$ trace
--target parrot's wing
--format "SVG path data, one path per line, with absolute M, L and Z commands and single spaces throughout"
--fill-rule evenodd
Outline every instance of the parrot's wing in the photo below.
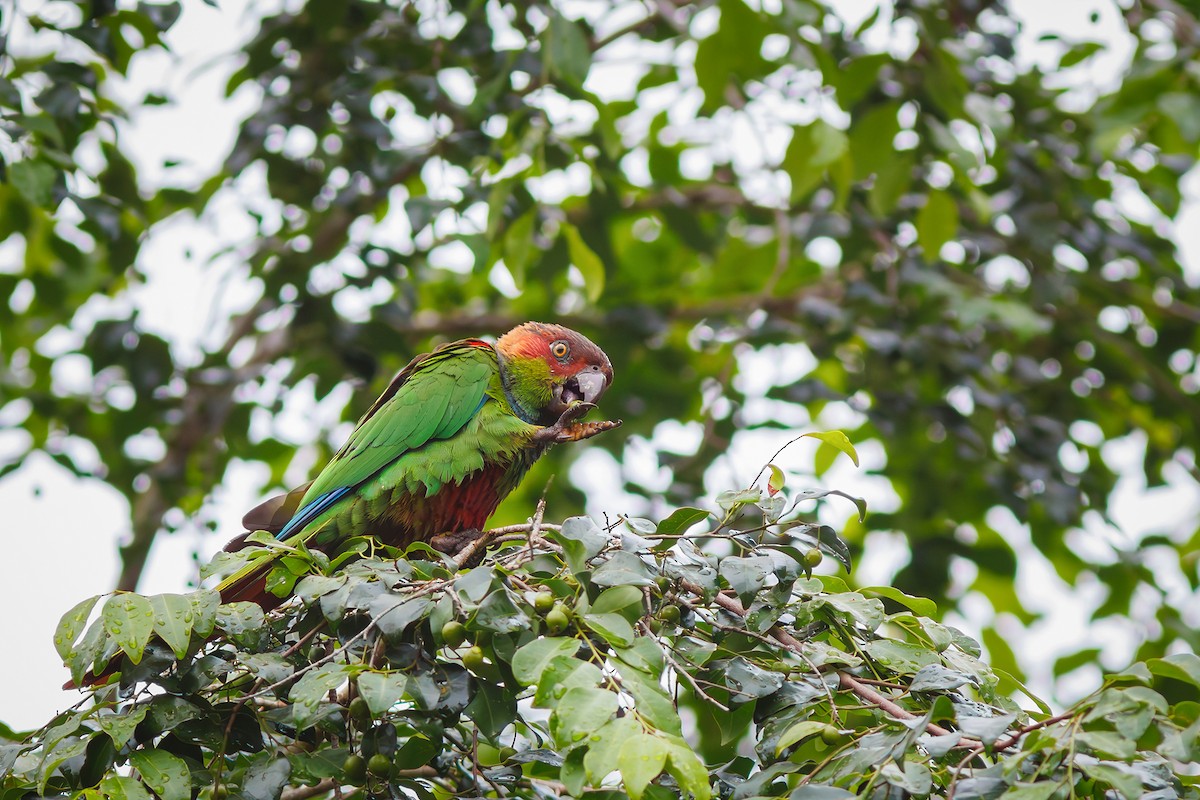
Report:
M 359 423 L 347 441 L 310 485 L 300 502 L 300 510 L 276 535 L 282 540 L 302 529 L 318 516 L 402 455 L 431 441 L 450 438 L 460 431 L 481 408 L 486 399 L 486 390 L 498 370 L 497 354 L 491 346 L 480 340 L 469 339 L 446 345 L 413 361 L 398 375 Z

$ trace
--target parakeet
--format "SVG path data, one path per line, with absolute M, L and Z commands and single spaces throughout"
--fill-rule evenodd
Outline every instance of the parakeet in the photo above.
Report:
M 243 519 L 248 531 L 267 530 L 284 543 L 333 552 L 350 537 L 369 536 L 389 546 L 404 547 L 416 541 L 430 542 L 441 549 L 452 549 L 457 540 L 480 530 L 501 501 L 515 488 L 535 461 L 554 443 L 584 439 L 620 425 L 620 421 L 577 423 L 597 402 L 613 381 L 613 370 L 607 355 L 585 336 L 559 325 L 529 322 L 512 329 L 493 345 L 478 338 L 452 342 L 415 358 L 399 373 L 357 425 L 347 441 L 311 483 L 261 504 Z M 274 558 L 264 554 L 218 586 L 223 602 L 250 600 L 270 609 L 282 602 L 263 587 Z M 245 535 L 227 545 L 227 550 L 243 548 Z

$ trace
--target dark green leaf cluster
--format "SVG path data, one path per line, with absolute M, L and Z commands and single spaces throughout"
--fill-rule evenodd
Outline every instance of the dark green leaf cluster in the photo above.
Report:
M 89 671 L 116 677 L 24 741 L 0 745 L 0 799 L 37 795 L 176 800 L 238 796 L 261 800 L 313 797 L 592 797 L 598 800 L 749 798 L 931 797 L 982 798 L 1199 798 L 1194 777 L 1181 767 L 1200 758 L 1200 703 L 1168 700 L 1167 686 L 1200 688 L 1200 659 L 1186 654 L 1135 665 L 1065 712 L 1024 711 L 1004 693 L 974 640 L 937 619 L 935 603 L 886 586 L 853 591 L 838 576 L 812 574 L 810 555 L 787 534 L 798 529 L 779 508 L 788 489 L 772 469 L 765 492 L 725 493 L 721 519 L 696 509 L 679 509 L 660 521 L 625 518 L 603 529 L 587 516 L 494 529 L 481 564 L 469 566 L 479 551 L 453 559 L 417 545 L 406 553 L 364 552 L 340 566 L 296 552 L 276 569 L 294 583 L 294 600 L 268 614 L 248 602 L 221 604 L 213 591 L 146 597 L 121 592 L 109 597 L 89 628 L 95 597 L 65 615 L 54 640 L 77 682 Z M 814 532 L 813 543 L 836 554 L 845 545 Z

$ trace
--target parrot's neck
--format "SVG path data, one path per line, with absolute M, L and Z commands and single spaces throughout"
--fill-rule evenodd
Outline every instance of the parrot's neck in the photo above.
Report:
M 508 358 L 502 353 L 498 353 L 499 358 L 501 382 L 507 399 L 515 414 L 525 422 L 537 425 L 545 425 L 544 410 L 549 404 L 552 398 L 549 369 L 541 359 Z

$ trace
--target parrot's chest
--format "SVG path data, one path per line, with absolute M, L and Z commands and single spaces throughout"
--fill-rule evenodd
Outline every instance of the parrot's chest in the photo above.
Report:
M 378 515 L 370 526 L 370 534 L 391 546 L 403 547 L 415 541 L 426 541 L 440 533 L 481 530 L 500 503 L 520 481 L 541 451 L 520 454 L 510 462 L 487 464 L 459 480 L 444 483 L 433 493 L 425 494 L 424 487 L 416 487 L 412 490 L 392 493 L 384 506 L 377 508 Z

